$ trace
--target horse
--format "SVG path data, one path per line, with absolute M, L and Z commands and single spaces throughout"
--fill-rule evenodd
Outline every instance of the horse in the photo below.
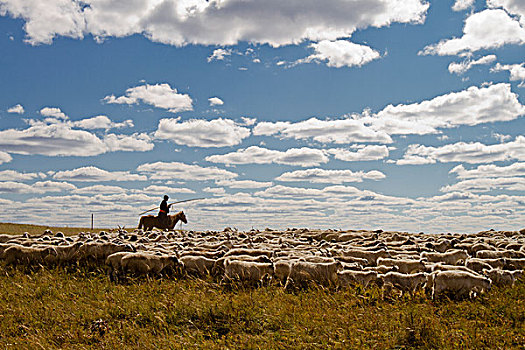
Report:
M 181 211 L 174 215 L 168 215 L 165 221 L 156 216 L 150 215 L 142 216 L 139 221 L 138 229 L 144 228 L 144 231 L 150 231 L 154 227 L 156 227 L 163 230 L 166 229 L 172 230 L 176 224 L 179 220 L 186 224 L 187 220 L 185 215 L 183 211 Z

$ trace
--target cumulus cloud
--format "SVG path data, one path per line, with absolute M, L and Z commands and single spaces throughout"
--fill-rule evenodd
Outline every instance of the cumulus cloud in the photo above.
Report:
M 11 107 L 7 109 L 7 112 L 10 113 L 23 114 L 25 111 L 22 105 L 21 104 L 17 104 L 17 105 Z
M 19 182 L 9 181 L 4 182 L 0 182 L 0 193 L 36 193 L 40 194 L 50 192 L 67 192 L 75 190 L 76 188 L 75 186 L 66 182 L 57 182 L 49 181 L 35 182 L 34 184 L 30 185 Z
M 60 108 L 54 107 L 45 107 L 40 110 L 40 114 L 43 116 L 49 117 L 53 117 L 59 119 L 68 119 L 68 118 L 64 112 L 62 112 Z
M 328 158 L 322 150 L 303 147 L 304 148 L 292 148 L 285 151 L 272 150 L 256 146 L 251 146 L 245 149 L 240 149 L 234 152 L 222 155 L 213 155 L 205 158 L 206 161 L 217 163 L 223 163 L 228 166 L 238 164 L 271 164 L 271 163 L 306 167 L 319 165 L 319 164 L 328 162 Z
M 215 167 L 203 167 L 196 165 L 177 162 L 157 162 L 153 163 L 146 163 L 137 167 L 137 171 L 144 174 L 147 174 L 150 179 L 156 180 L 177 179 L 189 181 L 222 180 L 225 179 L 232 179 L 238 176 L 237 174 L 226 170 Z
M 383 145 L 353 145 L 349 147 L 356 150 L 352 151 L 347 149 L 330 149 L 326 152 L 333 155 L 336 159 L 350 162 L 353 161 L 367 161 L 383 159 L 389 156 L 389 150 L 387 146 Z
M 483 87 L 472 86 L 463 91 L 450 93 L 417 103 L 406 105 L 402 104 L 394 106 L 389 105 L 375 115 L 363 119 L 372 124 L 374 128 L 392 134 L 420 134 L 439 133 L 438 128 L 451 128 L 463 125 L 476 125 L 491 122 L 513 120 L 525 114 L 525 106 L 519 102 L 518 95 L 512 92 L 510 84 L 502 83 Z
M 520 17 L 521 23 L 525 27 L 525 3 L 520 0 L 487 0 L 487 6 L 494 8 L 502 8 L 512 14 Z
M 388 26 L 393 23 L 423 23 L 429 4 L 421 0 L 379 0 L 357 1 L 329 0 L 321 2 L 306 2 L 299 0 L 262 2 L 254 0 L 209 2 L 198 0 L 175 1 L 171 0 L 161 2 L 152 0 L 124 2 L 113 0 L 80 2 L 69 0 L 44 0 L 40 1 L 4 0 L 0 5 L 0 14 L 23 19 L 28 42 L 32 44 L 50 43 L 55 36 L 65 36 L 73 38 L 80 38 L 89 33 L 101 40 L 107 37 L 119 37 L 141 34 L 154 41 L 177 46 L 192 44 L 215 45 L 234 45 L 241 41 L 274 46 L 297 44 L 305 40 L 316 41 L 346 38 L 359 28 Z
M 220 98 L 216 97 L 212 97 L 208 99 L 210 106 L 216 106 L 223 105 L 224 103 Z
M 128 172 L 118 171 L 112 171 L 112 172 L 92 166 L 88 166 L 71 170 L 59 171 L 53 174 L 53 178 L 59 180 L 90 182 L 119 181 L 143 181 L 147 180 L 147 176 L 136 174 L 132 174 Z
M 217 180 L 216 183 L 217 185 L 231 188 L 240 189 L 253 189 L 260 188 L 269 187 L 273 185 L 273 182 L 263 182 L 251 180 Z
M 483 49 L 497 48 L 507 44 L 516 44 L 521 45 L 525 44 L 525 29 L 505 11 L 500 9 L 488 9 L 481 12 L 475 13 L 471 15 L 466 19 L 462 37 L 444 40 L 436 44 L 430 45 L 424 48 L 419 54 L 428 55 L 449 55 L 468 54 Z
M 116 123 L 110 120 L 107 116 L 103 115 L 99 115 L 94 117 L 88 118 L 73 122 L 71 124 L 79 128 L 91 130 L 94 129 L 103 129 L 108 130 L 114 128 L 118 128 L 133 127 L 134 125 L 132 120 L 126 120 L 120 123 Z
M 314 62 L 326 62 L 326 66 L 340 68 L 345 66 L 349 67 L 356 66 L 361 66 L 381 57 L 378 52 L 367 46 L 354 43 L 344 40 L 331 41 L 327 40 L 324 40 L 317 43 L 310 44 L 310 47 L 314 49 L 315 53 L 303 59 L 296 61 L 295 64 Z
M 452 7 L 452 10 L 455 11 L 462 11 L 472 7 L 475 1 L 476 0 L 456 0 Z
M 477 60 L 467 60 L 460 62 L 453 62 L 449 64 L 448 69 L 450 73 L 458 74 L 459 75 L 463 74 L 469 70 L 476 65 L 485 65 L 493 62 L 498 58 L 494 55 L 488 55 L 484 56 Z
M 111 104 L 137 104 L 141 101 L 146 104 L 159 108 L 165 109 L 173 113 L 193 110 L 192 102 L 193 102 L 190 96 L 186 94 L 179 94 L 177 90 L 166 83 L 152 85 L 146 84 L 127 89 L 125 95 L 117 97 L 114 95 L 105 96 L 104 101 Z
M 525 160 L 525 136 L 518 136 L 515 140 L 510 142 L 491 145 L 486 145 L 479 142 L 470 143 L 460 142 L 439 147 L 433 147 L 421 145 L 410 145 L 407 150 L 403 158 L 396 161 L 397 165 L 414 164 L 429 164 L 439 162 L 448 162 L 483 163 L 489 163 L 497 161 L 518 160 Z
M 498 166 L 493 164 L 485 165 L 481 165 L 476 168 L 468 170 L 461 164 L 451 169 L 449 173 L 456 174 L 459 179 L 475 179 L 479 178 L 502 177 L 510 177 L 525 176 L 525 163 L 521 162 L 517 162 L 507 166 Z
M 143 192 L 151 194 L 168 194 L 172 196 L 180 194 L 193 194 L 196 192 L 188 188 L 177 187 L 163 186 L 155 185 L 151 185 L 147 187 L 146 187 L 139 192 Z
M 225 189 L 221 187 L 206 187 L 201 190 L 205 192 L 211 193 L 214 195 L 222 195 L 226 193 Z
M 119 151 L 144 151 L 151 150 L 154 146 L 149 137 L 144 134 L 122 135 L 108 134 L 102 139 L 95 134 L 84 130 L 72 129 L 72 122 L 59 120 L 54 117 L 60 116 L 61 111 L 46 111 L 45 114 L 49 115 L 53 114 L 53 118 L 43 121 L 29 120 L 30 127 L 22 130 L 14 129 L 8 129 L 0 131 L 0 149 L 12 153 L 31 155 L 36 154 L 51 156 L 94 156 L 108 152 Z
M 276 135 L 286 138 L 303 139 L 312 138 L 316 141 L 324 143 L 335 143 L 340 144 L 358 142 L 367 142 L 390 143 L 393 141 L 385 131 L 377 131 L 366 125 L 364 120 L 350 118 L 331 120 L 320 120 L 316 118 L 311 118 L 307 120 L 294 123 L 288 122 L 261 122 L 256 125 L 253 131 L 254 135 Z
M 131 135 L 125 135 L 109 134 L 104 136 L 104 142 L 107 147 L 107 150 L 112 152 L 121 151 L 131 151 L 129 152 L 139 151 L 143 152 L 152 150 L 154 148 L 154 144 L 151 142 L 151 138 L 146 134 L 140 134 L 136 133 Z
M 100 185 L 94 185 L 92 186 L 88 186 L 80 188 L 75 189 L 72 193 L 79 194 L 122 194 L 127 192 L 127 190 L 123 188 L 118 186 Z
M 250 129 L 240 126 L 232 120 L 219 118 L 210 121 L 201 119 L 192 119 L 188 121 L 180 122 L 180 118 L 174 119 L 160 119 L 158 128 L 154 136 L 159 139 L 168 139 L 180 145 L 185 145 L 191 147 L 220 147 L 233 146 L 239 144 L 250 135 Z
M 486 192 L 494 190 L 523 191 L 525 191 L 525 178 L 521 177 L 503 177 L 501 178 L 479 178 L 466 180 L 450 185 L 443 186 L 439 191 L 446 192 L 456 191 L 473 192 Z
M 513 81 L 522 81 L 522 86 L 525 81 L 525 61 L 524 63 L 518 64 L 506 65 L 502 65 L 498 62 L 491 70 L 491 72 L 508 71 L 510 72 L 510 80 Z
M 215 49 L 212 54 L 207 59 L 208 62 L 211 62 L 215 60 L 224 60 L 226 56 L 231 56 L 232 52 L 232 50 L 230 49 L 226 49 L 218 48 L 220 49 Z
M 21 173 L 17 171 L 13 170 L 2 170 L 4 171 L 0 171 L 0 181 L 30 181 L 39 178 L 44 178 L 47 176 L 43 173 Z
M 316 168 L 311 169 L 300 170 L 284 173 L 275 179 L 276 181 L 293 182 L 298 182 L 305 181 L 315 183 L 332 183 L 337 184 L 349 182 L 361 182 L 365 179 L 370 180 L 380 180 L 386 177 L 382 172 L 375 170 L 367 172 L 362 171 L 354 172 L 350 170 L 328 170 Z
M 8 153 L 1 151 L 0 152 L 0 164 L 9 162 L 13 159 L 12 158 Z
M 253 130 L 254 135 L 275 135 L 286 138 L 303 139 L 311 138 L 318 142 L 338 144 L 360 142 L 392 143 L 391 135 L 399 134 L 403 135 L 414 134 L 421 135 L 439 133 L 439 129 L 456 127 L 462 125 L 475 125 L 491 122 L 513 120 L 525 114 L 525 106 L 519 102 L 518 95 L 512 92 L 510 84 L 502 83 L 481 87 L 472 86 L 463 91 L 453 92 L 420 102 L 411 104 L 388 105 L 382 110 L 375 114 L 365 111 L 360 115 L 353 115 L 344 119 L 326 120 L 321 120 L 314 118 L 294 123 L 286 121 L 270 122 L 259 122 Z

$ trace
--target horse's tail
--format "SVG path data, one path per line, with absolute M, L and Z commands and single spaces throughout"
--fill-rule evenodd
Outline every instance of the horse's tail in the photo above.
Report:
M 144 225 L 143 221 L 144 217 L 141 217 L 139 221 L 138 229 L 142 229 L 142 228 Z

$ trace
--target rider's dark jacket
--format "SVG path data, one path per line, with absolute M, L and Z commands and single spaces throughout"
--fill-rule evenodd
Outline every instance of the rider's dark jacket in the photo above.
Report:
M 163 216 L 168 214 L 169 212 L 169 207 L 167 203 L 167 200 L 163 200 L 160 205 L 159 216 Z

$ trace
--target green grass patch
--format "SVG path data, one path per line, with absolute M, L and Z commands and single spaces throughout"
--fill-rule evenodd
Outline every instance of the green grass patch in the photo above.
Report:
M 213 349 L 300 348 L 309 349 L 332 348 L 380 349 L 384 348 L 417 349 L 523 348 L 525 341 L 525 309 L 524 305 L 525 285 L 521 281 L 511 288 L 492 291 L 476 300 L 456 302 L 445 300 L 434 303 L 421 294 L 410 297 L 382 300 L 378 289 L 363 291 L 353 289 L 339 291 L 316 288 L 290 293 L 275 285 L 256 289 L 231 286 L 227 288 L 213 282 L 195 279 L 148 279 L 132 280 L 125 284 L 114 284 L 100 271 L 57 269 L 52 270 L 42 269 L 24 273 L 16 269 L 0 269 L 0 348 L 61 348 L 65 349 L 104 348 L 208 348 Z

